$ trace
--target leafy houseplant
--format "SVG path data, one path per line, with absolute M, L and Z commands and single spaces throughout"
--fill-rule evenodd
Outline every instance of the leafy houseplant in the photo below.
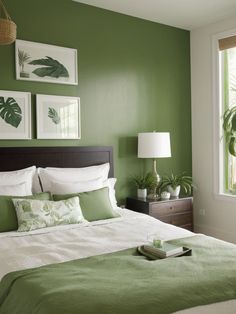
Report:
M 156 182 L 156 180 L 152 173 L 151 174 L 150 172 L 145 175 L 137 175 L 132 178 L 132 180 L 136 186 L 138 191 L 138 197 L 143 198 L 145 198 L 147 195 L 147 189 L 151 189 L 155 186 Z
M 224 112 L 223 119 L 223 128 L 225 132 L 226 141 L 228 148 L 229 153 L 234 156 L 236 157 L 236 106 L 233 107 L 228 109 Z
M 171 175 L 167 176 L 163 176 L 160 187 L 162 191 L 163 190 L 166 188 L 167 188 L 170 193 L 172 197 L 178 197 L 179 195 L 180 189 L 182 188 L 186 194 L 191 194 L 191 190 L 193 186 L 192 179 L 192 177 L 190 176 L 186 176 L 185 173 L 183 173 L 179 175 L 174 175 L 172 172 Z

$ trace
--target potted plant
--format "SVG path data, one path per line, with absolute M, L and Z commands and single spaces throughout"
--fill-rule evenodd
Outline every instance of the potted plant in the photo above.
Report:
M 22 50 L 18 49 L 18 56 L 20 71 L 20 77 L 29 78 L 29 73 L 25 72 L 24 67 L 26 62 L 30 60 L 30 58 L 29 54 L 25 52 Z
M 146 198 L 147 196 L 147 189 L 151 189 L 155 186 L 156 182 L 155 178 L 152 173 L 151 174 L 150 172 L 145 175 L 139 175 L 133 176 L 132 180 L 136 186 L 137 188 L 137 194 L 138 198 Z
M 171 197 L 178 197 L 181 189 L 182 188 L 186 194 L 191 194 L 191 190 L 193 186 L 192 181 L 192 177 L 190 176 L 186 176 L 185 173 L 183 173 L 179 175 L 174 175 L 172 172 L 170 176 L 167 175 L 162 178 L 160 187 L 162 191 L 163 190 L 166 188 L 170 193 Z
M 226 143 L 227 143 L 229 153 L 234 156 L 236 156 L 236 106 L 233 107 L 228 109 L 224 112 L 223 119 L 223 128 L 225 132 Z

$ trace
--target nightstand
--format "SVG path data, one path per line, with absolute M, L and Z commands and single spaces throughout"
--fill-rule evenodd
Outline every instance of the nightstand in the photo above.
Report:
M 133 210 L 138 212 L 147 214 L 164 222 L 193 231 L 193 197 L 179 197 L 181 198 L 166 200 L 155 200 L 149 199 L 127 198 L 126 201 L 126 208 Z

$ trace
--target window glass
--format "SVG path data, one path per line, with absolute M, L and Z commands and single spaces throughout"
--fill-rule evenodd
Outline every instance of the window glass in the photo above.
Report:
M 222 110 L 223 114 L 222 123 L 228 126 L 228 131 L 224 133 L 222 144 L 223 146 L 223 157 L 224 165 L 223 167 L 224 171 L 224 175 L 223 192 L 230 194 L 236 194 L 236 158 L 234 155 L 234 151 L 236 155 L 236 47 L 232 48 L 226 49 L 220 52 L 221 56 L 221 72 L 222 80 L 221 78 L 222 100 Z M 228 115 L 224 115 L 225 112 Z

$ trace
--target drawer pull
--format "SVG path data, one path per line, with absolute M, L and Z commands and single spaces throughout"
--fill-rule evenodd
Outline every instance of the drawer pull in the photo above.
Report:
M 170 209 L 171 210 L 174 208 L 171 206 Z

